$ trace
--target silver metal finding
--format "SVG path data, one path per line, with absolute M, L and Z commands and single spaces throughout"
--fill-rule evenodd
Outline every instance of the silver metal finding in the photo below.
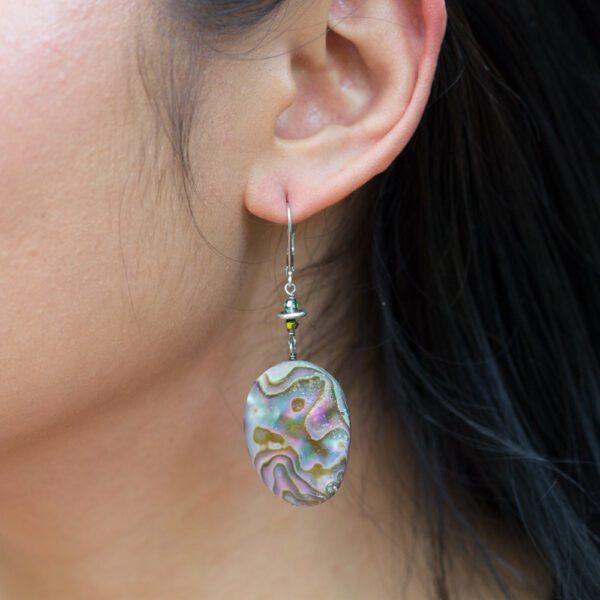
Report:
M 293 222 L 290 202 L 286 200 L 287 207 L 288 229 L 287 260 L 285 270 L 287 277 L 287 281 L 284 287 L 287 298 L 284 303 L 284 307 L 283 311 L 278 313 L 278 317 L 286 321 L 286 327 L 288 331 L 288 343 L 290 356 L 290 360 L 293 361 L 297 359 L 297 353 L 296 330 L 298 326 L 297 320 L 307 315 L 305 311 L 300 309 L 296 297 L 297 287 L 293 280 L 293 276 L 295 269 L 295 238 L 296 228 Z
M 295 332 L 289 331 L 288 341 L 289 351 L 290 356 L 289 360 L 294 362 L 297 358 L 297 348 L 296 350 L 297 343 L 296 339 Z
M 286 271 L 288 279 L 285 292 L 292 296 L 295 291 L 295 286 L 293 283 L 293 275 L 295 268 L 295 242 L 296 228 L 293 222 L 291 208 L 289 201 L 286 200 L 288 227 L 288 237 L 287 260 Z M 293 289 L 292 293 L 288 292 L 288 287 Z

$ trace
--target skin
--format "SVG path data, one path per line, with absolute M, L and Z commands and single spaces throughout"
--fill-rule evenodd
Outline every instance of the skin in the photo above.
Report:
M 342 218 L 345 198 L 390 164 L 414 134 L 428 98 L 447 17 L 442 0 L 290 3 L 269 36 L 260 28 L 218 42 L 218 53 L 210 53 L 172 33 L 151 0 L 0 0 L 0 366 L 0 596 L 4 599 L 267 598 L 284 589 L 288 598 L 387 598 L 402 584 L 409 598 L 427 597 L 432 585 L 418 513 L 413 511 L 412 469 L 400 434 L 382 408 L 373 410 L 376 357 L 358 374 L 335 372 L 347 392 L 353 423 L 353 461 L 337 497 L 317 509 L 292 509 L 266 491 L 248 460 L 241 430 L 245 397 L 256 376 L 285 357 L 285 333 L 273 313 L 281 309 L 284 253 L 281 236 L 287 195 L 299 226 L 298 269 L 320 261 L 335 244 L 330 232 Z M 189 213 L 165 123 L 163 58 L 174 51 L 200 65 L 193 97 L 198 106 L 190 135 L 190 168 L 197 186 L 190 198 L 195 215 Z M 333 348 L 342 355 L 352 336 L 324 334 L 318 322 L 307 323 L 301 345 L 321 341 L 325 350 L 312 352 L 310 359 L 328 368 Z M 497 597 L 477 574 L 461 568 L 454 584 L 464 598 Z M 315 316 L 332 300 L 317 274 L 301 278 Z M 534 561 L 519 543 L 494 531 L 489 536 L 514 559 Z M 544 597 L 532 566 L 532 595 L 520 588 L 521 597 Z M 137 66 L 140 55 L 149 67 L 144 80 Z M 393 473 L 386 468 L 390 454 L 399 457 Z

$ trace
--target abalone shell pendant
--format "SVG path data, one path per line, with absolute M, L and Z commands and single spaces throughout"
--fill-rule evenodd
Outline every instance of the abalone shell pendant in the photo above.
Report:
M 247 398 L 244 421 L 245 438 L 248 451 L 255 467 L 266 486 L 277 496 L 295 506 L 311 506 L 320 504 L 333 496 L 339 488 L 344 476 L 349 456 L 350 438 L 350 418 L 343 391 L 334 377 L 319 366 L 307 361 L 290 360 L 275 365 L 262 374 L 253 385 Z
M 320 504 L 332 497 L 341 485 L 349 458 L 350 436 L 350 418 L 344 394 L 337 380 L 322 368 L 310 362 L 297 360 L 296 333 L 300 319 L 306 316 L 306 311 L 300 309 L 296 296 L 296 285 L 293 280 L 295 253 L 295 231 L 290 204 L 287 200 L 288 240 L 285 292 L 287 296 L 282 311 L 276 315 L 286 323 L 290 359 L 271 367 L 256 380 L 247 397 L 244 420 L 245 440 L 252 462 L 266 486 L 277 496 L 295 506 L 312 506 Z

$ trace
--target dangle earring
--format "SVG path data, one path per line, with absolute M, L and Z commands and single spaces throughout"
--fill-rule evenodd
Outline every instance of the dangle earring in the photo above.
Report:
M 313 506 L 328 500 L 337 492 L 343 479 L 349 457 L 350 437 L 350 418 L 343 391 L 335 378 L 322 368 L 310 362 L 297 360 L 296 333 L 300 319 L 308 314 L 299 308 L 294 280 L 295 232 L 289 201 L 287 205 L 288 227 L 287 259 L 284 309 L 277 316 L 285 322 L 288 337 L 289 359 L 270 368 L 257 379 L 247 397 L 244 421 L 246 445 L 252 461 L 265 485 L 277 496 L 295 506 Z

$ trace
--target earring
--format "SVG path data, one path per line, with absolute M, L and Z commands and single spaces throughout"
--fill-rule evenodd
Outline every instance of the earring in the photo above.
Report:
M 328 500 L 337 492 L 343 479 L 348 461 L 350 442 L 350 418 L 343 391 L 334 377 L 322 368 L 310 362 L 297 360 L 296 333 L 300 319 L 308 313 L 300 309 L 296 297 L 296 286 L 293 280 L 295 253 L 295 232 L 290 205 L 287 201 L 288 231 L 287 258 L 284 308 L 277 316 L 285 322 L 288 336 L 289 360 L 271 367 L 256 380 L 247 397 L 244 420 L 245 440 L 250 457 L 263 482 L 275 495 L 295 506 L 313 506 Z

